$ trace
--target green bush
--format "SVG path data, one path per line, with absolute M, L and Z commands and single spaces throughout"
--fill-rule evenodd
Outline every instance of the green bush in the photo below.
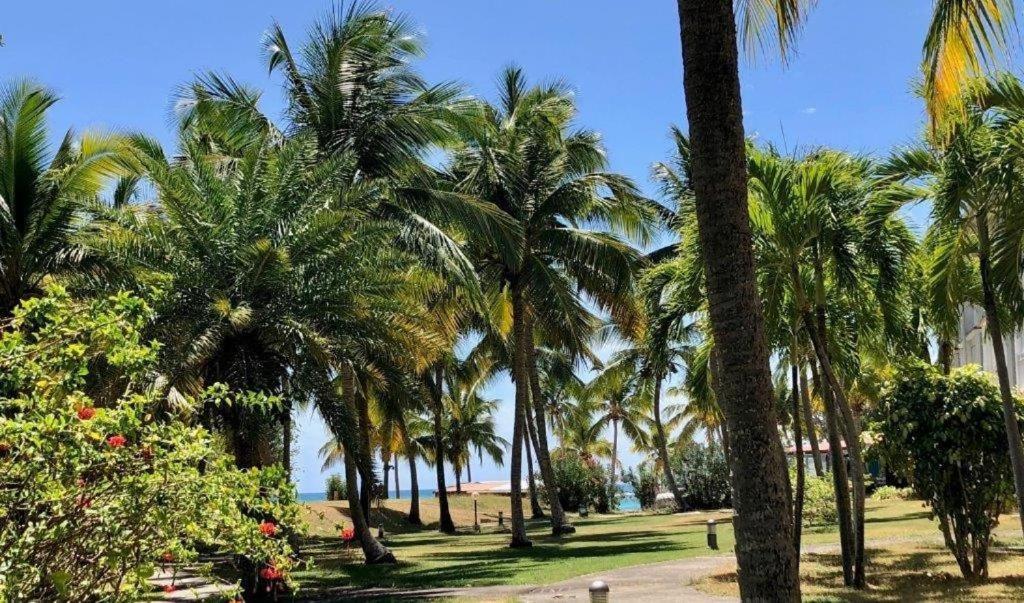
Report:
M 199 548 L 233 553 L 246 583 L 270 593 L 285 589 L 293 559 L 286 537 L 299 523 L 294 490 L 280 469 L 238 471 L 229 457 L 221 452 L 210 434 L 170 413 L 164 400 L 152 386 L 159 344 L 143 341 L 139 332 L 152 316 L 144 301 L 124 294 L 84 303 L 73 302 L 62 288 L 50 288 L 46 296 L 24 302 L 0 342 L 0 600 L 136 601 L 149 587 L 148 580 L 158 567 L 197 560 Z M 220 386 L 195 403 L 248 403 L 264 397 L 235 395 Z
M 626 472 L 623 480 L 631 486 L 638 501 L 642 509 L 649 509 L 655 506 L 659 485 L 658 477 L 654 472 L 648 463 L 641 463 L 639 466 Z
M 701 444 L 692 444 L 671 454 L 671 467 L 678 486 L 683 496 L 687 509 L 716 509 L 731 505 L 731 492 L 728 468 L 722 449 Z
M 913 492 L 912 488 L 899 488 L 892 486 L 881 486 L 875 490 L 871 497 L 872 499 L 879 500 L 907 500 L 913 498 Z
M 325 483 L 325 492 L 327 500 L 333 501 L 336 500 L 345 500 L 347 493 L 347 486 L 345 481 L 340 474 L 332 474 L 327 479 Z
M 571 450 L 557 449 L 551 453 L 552 466 L 559 495 L 559 500 L 564 509 L 571 511 L 578 510 L 582 505 L 593 506 L 598 512 L 607 513 L 617 508 L 620 494 L 609 482 L 606 470 L 590 456 L 585 456 Z
M 808 526 L 819 526 L 834 525 L 838 523 L 838 514 L 835 497 L 835 491 L 832 476 L 828 475 L 817 477 L 806 475 L 805 480 L 803 515 L 803 525 Z M 791 479 L 791 483 L 796 483 L 795 479 Z
M 871 439 L 891 468 L 903 474 L 927 503 L 938 520 L 946 542 L 965 577 L 987 577 L 987 558 L 992 529 L 997 525 L 999 514 L 1009 508 L 1013 499 L 1014 487 L 1008 452 L 999 390 L 989 377 L 973 366 L 957 370 L 947 377 L 929 365 L 918 362 L 902 367 L 887 386 L 871 419 Z M 1016 405 L 1017 421 L 1024 417 L 1019 399 Z

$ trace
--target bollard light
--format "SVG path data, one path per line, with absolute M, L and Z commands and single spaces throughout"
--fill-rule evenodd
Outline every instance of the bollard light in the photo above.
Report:
M 381 539 L 385 538 L 385 531 L 383 525 L 383 523 L 379 523 L 381 524 L 378 524 L 378 532 L 377 537 Z
M 478 518 L 478 506 L 479 492 L 473 492 L 472 495 L 474 510 L 474 530 L 478 532 L 480 531 L 480 526 Z
M 709 519 L 707 522 L 707 544 L 710 549 L 714 550 L 718 550 L 717 533 L 717 522 L 713 519 Z
M 504 526 L 504 522 L 503 511 L 499 510 L 498 513 L 498 524 L 499 528 Z
M 579 516 L 583 518 L 587 518 L 589 514 L 588 509 L 588 505 L 585 503 L 581 503 L 579 509 Z
M 609 600 L 609 587 L 603 580 L 596 580 L 590 585 L 589 589 L 590 599 L 591 603 L 607 603 Z

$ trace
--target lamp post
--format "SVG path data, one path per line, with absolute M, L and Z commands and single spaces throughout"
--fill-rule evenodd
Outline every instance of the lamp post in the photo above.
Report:
M 590 599 L 591 603 L 608 603 L 609 599 L 609 586 L 603 580 L 597 580 L 592 583 L 589 588 Z
M 480 531 L 480 525 L 478 519 L 478 506 L 479 492 L 473 492 L 472 495 L 474 510 L 474 530 L 478 532 Z
M 710 549 L 714 550 L 718 550 L 717 533 L 717 522 L 713 519 L 709 519 L 707 522 L 707 544 Z

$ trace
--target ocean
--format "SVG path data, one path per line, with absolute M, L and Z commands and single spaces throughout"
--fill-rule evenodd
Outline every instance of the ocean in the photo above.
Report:
M 620 502 L 619 511 L 624 512 L 636 511 L 640 510 L 639 500 L 630 492 L 624 489 L 623 493 L 624 495 Z M 324 492 L 306 492 L 304 493 L 299 493 L 299 502 L 319 502 L 327 500 Z M 434 497 L 434 489 L 420 489 L 419 493 L 421 499 L 429 499 Z M 402 489 L 400 492 L 399 500 L 408 500 L 411 496 L 411 490 Z M 394 496 L 394 491 L 392 490 L 389 495 L 393 500 Z

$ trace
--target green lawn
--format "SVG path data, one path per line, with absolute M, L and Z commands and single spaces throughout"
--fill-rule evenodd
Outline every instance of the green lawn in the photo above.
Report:
M 489 522 L 480 534 L 467 531 L 451 536 L 442 535 L 429 528 L 391 535 L 387 541 L 401 563 L 394 566 L 364 566 L 358 548 L 346 549 L 337 538 L 324 535 L 323 521 L 318 529 L 322 535 L 309 541 L 303 551 L 314 559 L 315 566 L 296 575 L 307 595 L 321 589 L 343 586 L 421 588 L 437 587 L 542 584 L 619 567 L 711 554 L 705 543 L 705 523 L 710 514 L 664 515 L 640 514 L 623 514 L 575 519 L 577 534 L 558 539 L 547 535 L 547 522 L 530 522 L 530 533 L 535 545 L 529 549 L 511 549 L 507 548 L 508 535 Z M 902 539 L 924 541 L 934 540 L 940 534 L 919 501 L 869 501 L 867 535 L 868 540 Z M 731 554 L 733 536 L 727 514 L 718 513 L 720 553 Z M 834 529 L 805 529 L 804 540 L 808 544 L 837 542 Z M 453 501 L 456 517 L 464 517 L 469 500 Z M 397 515 L 400 504 L 396 501 L 387 525 L 400 526 Z M 1012 537 L 1014 522 L 1007 519 L 1001 530 Z M 496 503 L 488 502 L 488 511 L 503 503 L 498 498 Z

